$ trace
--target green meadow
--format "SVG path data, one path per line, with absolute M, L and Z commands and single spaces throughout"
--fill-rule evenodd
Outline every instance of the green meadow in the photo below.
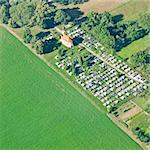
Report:
M 103 113 L 97 109 L 84 97 L 78 92 L 59 75 L 50 68 L 19 41 L 3 28 L 0 28 L 0 64 L 1 68 L 0 77 L 0 126 L 0 149 L 3 150 L 58 150 L 97 150 L 140 150 L 141 148 L 123 132 Z
M 146 35 L 146 36 L 140 39 L 133 42 L 126 47 L 120 50 L 122 51 L 118 52 L 118 55 L 125 59 L 126 58 L 130 58 L 130 57 L 138 52 L 143 50 L 149 47 L 150 46 L 149 42 L 150 44 L 150 39 L 149 35 Z

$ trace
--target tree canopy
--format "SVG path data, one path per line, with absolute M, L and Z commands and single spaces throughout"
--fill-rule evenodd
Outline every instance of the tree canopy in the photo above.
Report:
M 145 36 L 145 35 L 149 33 L 150 29 L 149 24 L 149 20 L 150 16 L 147 14 L 143 16 L 139 17 L 142 19 L 140 21 L 140 19 L 132 21 L 125 22 L 121 22 L 114 20 L 114 16 L 107 12 L 101 13 L 90 12 L 87 16 L 87 20 L 85 22 L 82 26 L 83 29 L 87 31 L 93 36 L 96 37 L 97 40 L 107 47 L 108 46 L 111 48 L 115 49 L 116 51 L 120 51 L 121 49 L 129 44 L 134 41 Z
M 61 24 L 62 23 L 67 24 L 71 19 L 71 18 L 66 12 L 62 10 L 58 10 L 56 13 L 55 17 L 54 18 L 55 23 L 57 24 Z
M 35 9 L 35 5 L 33 3 L 29 2 L 27 4 L 26 0 L 25 2 L 18 3 L 17 5 L 12 5 L 10 8 L 10 15 L 13 21 L 20 27 L 24 26 L 25 25 L 29 24 L 30 20 L 32 17 L 34 13 Z
M 32 37 L 31 30 L 30 29 L 26 27 L 24 31 L 23 39 L 25 43 L 30 43 L 32 39 L 33 35 Z

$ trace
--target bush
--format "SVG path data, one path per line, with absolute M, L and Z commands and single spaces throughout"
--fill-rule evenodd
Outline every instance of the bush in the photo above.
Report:
M 134 130 L 133 128 L 133 132 L 140 140 L 141 141 L 146 143 L 150 142 L 150 136 L 146 134 L 144 130 L 138 127 L 137 126 Z
M 31 30 L 29 28 L 25 28 L 24 34 L 23 37 L 24 42 L 28 44 L 29 43 L 31 42 L 33 35 L 32 37 Z

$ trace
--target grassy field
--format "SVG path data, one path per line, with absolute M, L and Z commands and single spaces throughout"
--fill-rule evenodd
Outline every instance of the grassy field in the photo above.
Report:
M 0 28 L 1 41 L 0 39 L 1 61 L 0 60 L 1 69 L 1 78 L 0 82 L 1 86 L 0 101 L 0 121 L 1 119 L 0 128 L 0 149 L 3 150 L 16 149 L 14 150 L 27 149 L 67 149 L 106 149 L 137 150 L 141 148 L 134 142 L 106 117 L 106 115 L 98 110 L 92 105 L 60 76 L 46 65 L 43 61 L 39 59 L 33 54 L 20 42 L 3 28 Z
M 150 106 L 150 96 L 145 96 L 147 97 L 137 97 L 134 99 L 133 100 L 135 103 L 141 107 L 142 107 L 143 111 L 144 110 L 148 107 L 149 104 Z
M 148 35 L 140 39 L 133 42 L 126 47 L 124 48 L 119 52 L 118 51 L 118 55 L 125 59 L 125 58 L 129 58 L 134 54 L 149 47 L 150 47 L 150 36 Z
M 128 20 L 132 19 L 136 19 L 139 15 L 140 14 L 145 12 L 149 10 L 150 4 L 150 0 L 129 0 L 128 2 L 121 5 L 111 11 L 114 15 L 123 14 L 125 19 Z

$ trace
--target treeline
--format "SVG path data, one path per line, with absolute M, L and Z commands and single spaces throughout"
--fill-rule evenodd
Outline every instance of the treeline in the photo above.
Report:
M 79 4 L 89 1 L 87 0 L 53 0 L 53 2 L 54 2 L 66 5 L 71 4 Z
M 140 139 L 140 141 L 147 143 L 149 143 L 150 141 L 150 135 L 145 133 L 146 132 L 142 129 L 138 127 L 134 128 L 136 129 L 133 129 L 134 134 Z
M 71 19 L 71 18 L 64 10 L 58 9 L 51 3 L 46 2 L 46 0 L 38 0 L 40 1 L 34 0 L 22 0 L 16 1 L 2 0 L 0 3 L 0 19 L 2 23 L 9 24 L 11 27 L 16 28 L 23 27 L 28 25 L 30 27 L 37 25 L 45 29 L 53 27 L 56 25 L 63 23 L 63 24 L 67 24 Z
M 143 77 L 146 77 L 147 81 L 150 81 L 150 48 L 148 48 L 142 51 L 140 51 L 135 54 L 131 56 L 130 60 L 129 60 L 133 67 L 134 67 L 141 72 L 143 72 L 141 73 L 145 76 Z M 140 96 L 146 100 L 150 97 L 150 87 L 149 87 L 143 92 L 144 93 Z M 146 112 L 149 113 L 150 113 L 150 105 L 147 105 L 145 109 Z
M 146 13 L 146 14 L 140 16 L 138 20 L 130 21 L 127 22 L 119 21 L 123 18 L 120 16 L 112 16 L 110 13 L 106 12 L 102 13 L 90 12 L 87 16 L 87 20 L 82 26 L 83 29 L 87 31 L 93 36 L 97 38 L 98 42 L 99 41 L 107 47 L 110 47 L 116 50 L 117 51 L 121 50 L 121 49 L 129 44 L 134 41 L 145 36 L 146 35 L 150 32 L 150 24 L 149 26 L 150 18 L 150 13 Z
M 148 48 L 142 51 L 138 52 L 135 54 L 131 56 L 130 61 L 133 67 L 139 68 L 139 70 L 143 72 L 144 76 L 149 80 L 150 80 L 150 48 Z
M 142 51 L 137 52 L 136 54 L 132 55 L 130 59 L 131 63 L 134 67 L 139 67 L 150 64 L 150 48 L 148 48 Z
M 33 36 L 31 32 L 30 28 L 26 27 L 24 29 L 23 39 L 26 44 L 31 44 L 32 48 L 34 48 L 36 50 L 37 54 L 41 54 L 40 55 L 42 54 L 49 53 L 56 49 L 61 45 L 58 44 L 60 44 L 58 40 L 56 40 L 50 32 L 51 31 L 44 32 L 40 32 Z
M 101 43 L 107 48 L 112 49 L 116 51 L 120 51 L 121 49 L 129 44 L 134 41 L 145 36 L 146 35 L 150 32 L 150 13 L 146 13 L 140 16 L 137 20 L 124 22 L 126 21 L 121 21 L 122 17 L 123 16 L 114 16 L 107 12 L 102 13 L 90 12 L 87 16 L 83 17 L 86 19 L 82 22 L 82 28 L 97 39 Z M 48 2 L 48 0 L 14 0 L 16 1 L 10 0 L 1 0 L 0 3 L 0 21 L 14 28 L 19 28 L 23 27 L 28 26 L 29 28 L 33 26 L 38 26 L 44 29 L 52 28 L 53 27 L 57 25 L 63 24 L 67 24 L 69 22 L 73 21 L 74 24 L 76 24 L 75 19 L 73 19 L 70 13 L 63 9 L 58 9 L 54 4 L 53 6 L 53 2 Z M 74 1 L 72 0 L 66 1 L 56 0 L 56 1 L 71 3 Z M 79 3 L 84 1 L 80 0 L 82 1 L 78 1 Z

